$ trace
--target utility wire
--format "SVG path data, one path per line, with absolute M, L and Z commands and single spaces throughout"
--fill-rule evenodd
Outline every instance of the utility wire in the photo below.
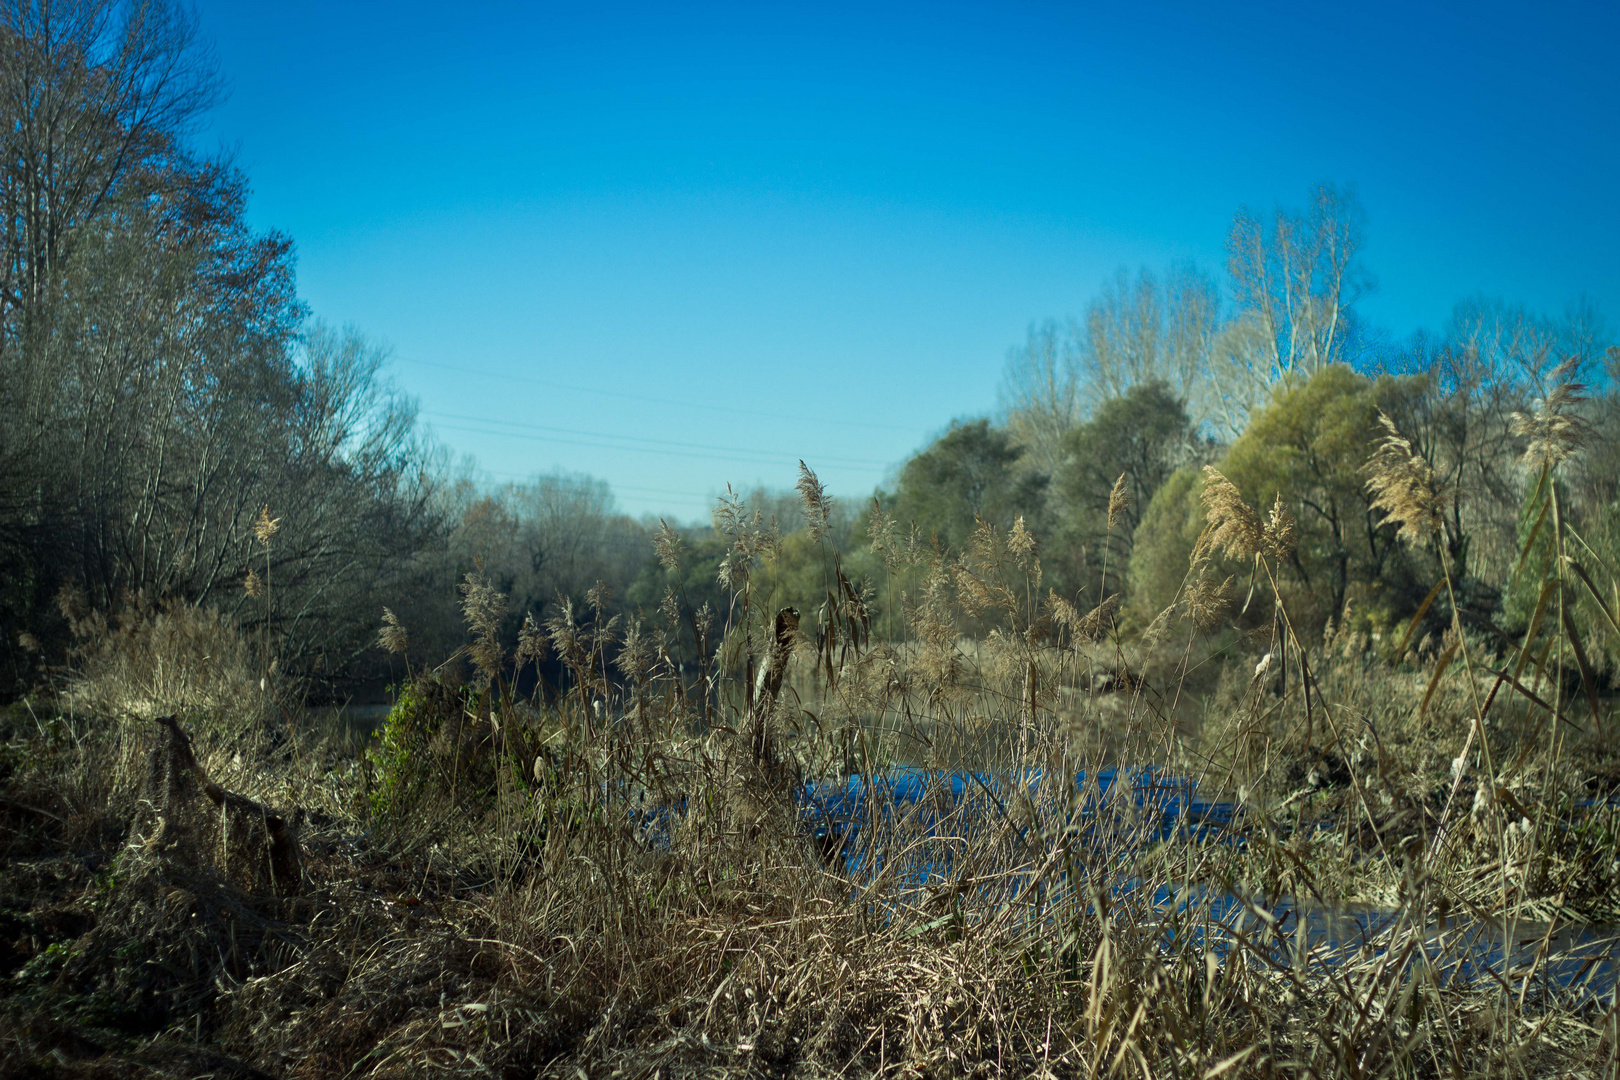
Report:
M 587 437 L 583 439 L 530 433 L 526 431 L 506 431 L 470 425 L 437 423 L 437 427 L 446 430 L 598 449 L 607 449 L 670 456 L 671 449 L 679 451 L 679 456 L 760 465 L 796 465 L 800 458 L 792 455 L 778 455 L 741 448 L 717 447 L 594 432 L 576 432 L 569 429 L 550 429 L 532 425 L 510 425 L 538 431 L 550 430 Z M 890 467 L 886 464 L 869 460 L 821 458 L 823 462 L 858 471 L 881 473 Z M 623 445 L 610 442 L 590 441 L 585 439 L 635 440 L 649 445 Z M 423 412 L 429 418 L 437 416 L 460 420 L 465 418 L 453 414 Z M 484 423 L 490 423 L 486 418 L 477 418 Z
M 430 361 L 401 359 L 396 358 L 394 362 L 511 382 L 518 382 L 558 389 L 683 408 L 713 411 L 735 416 L 742 415 L 817 424 L 828 424 L 861 429 L 912 432 L 912 427 L 825 417 L 814 417 L 696 402 L 691 402 L 566 383 L 547 379 L 467 368 L 463 366 Z
M 703 492 L 667 489 L 618 484 L 599 477 L 592 478 L 601 480 L 616 498 L 620 492 L 629 492 L 647 496 L 658 496 L 706 499 L 717 497 L 719 489 Z M 546 477 L 546 473 L 539 470 L 522 473 L 479 468 L 477 471 L 490 476 L 520 482 L 529 482 Z
M 426 416 L 436 416 L 473 424 L 490 424 L 524 430 L 581 437 L 627 441 L 657 446 L 771 457 L 777 457 L 772 452 L 755 448 L 694 443 L 642 436 L 564 428 L 548 425 L 506 420 L 480 415 L 472 416 L 429 410 L 422 413 Z M 888 463 L 872 459 L 828 457 L 818 455 L 816 460 L 838 464 L 887 467 Z

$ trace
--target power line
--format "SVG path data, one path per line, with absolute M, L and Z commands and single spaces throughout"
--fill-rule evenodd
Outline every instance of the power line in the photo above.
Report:
M 911 433 L 913 429 L 906 426 L 856 421 L 826 417 L 814 417 L 678 400 L 585 386 L 526 376 L 478 370 L 451 364 L 420 360 L 395 358 L 397 363 L 433 368 L 505 381 L 526 383 L 551 388 L 670 406 L 719 412 L 735 416 L 744 415 L 764 418 L 790 420 L 807 423 L 827 424 L 871 430 L 882 430 Z
M 670 456 L 670 449 L 679 450 L 679 456 L 758 465 L 796 465 L 799 459 L 790 455 L 777 455 L 740 448 L 705 447 L 700 444 L 686 444 L 668 440 L 658 440 L 591 432 L 572 432 L 567 429 L 549 429 L 531 425 L 514 425 L 539 431 L 554 430 L 600 439 L 636 440 L 650 445 L 637 446 L 529 433 L 522 431 L 503 431 L 482 427 L 442 423 L 435 425 L 446 430 L 565 445 Z M 884 463 L 851 459 L 822 459 L 843 468 L 864 472 L 884 472 L 890 467 Z M 442 416 L 454 419 L 463 419 L 452 414 L 425 412 L 426 417 Z
M 474 424 L 489 424 L 531 431 L 561 434 L 580 437 L 618 440 L 652 445 L 759 456 L 777 457 L 770 452 L 754 448 L 695 443 L 641 436 L 563 428 L 547 425 L 505 420 L 487 416 L 471 416 L 429 410 L 422 415 L 437 416 Z M 818 456 L 817 460 L 842 465 L 871 466 L 887 467 L 888 463 L 871 459 L 843 458 Z M 798 456 L 791 459 L 797 462 Z
M 630 492 L 648 496 L 665 496 L 683 498 L 708 499 L 718 496 L 718 489 L 705 492 L 686 491 L 618 484 L 602 479 L 616 498 L 620 492 Z M 478 470 L 490 476 L 519 481 L 530 481 L 545 474 L 534 471 L 520 473 L 485 469 Z

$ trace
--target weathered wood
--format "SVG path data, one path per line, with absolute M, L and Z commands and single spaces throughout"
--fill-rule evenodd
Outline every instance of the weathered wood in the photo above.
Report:
M 160 822 L 152 843 L 167 849 L 193 849 L 185 854 L 208 861 L 209 849 L 218 847 L 235 866 L 220 866 L 221 871 L 242 870 L 249 886 L 285 895 L 295 894 L 302 884 L 301 854 L 297 839 L 284 816 L 246 796 L 228 790 L 211 779 L 196 758 L 190 738 L 173 715 L 155 718 L 160 731 L 150 758 L 148 799 Z M 212 822 L 225 833 L 218 845 L 203 843 L 204 820 Z M 202 799 L 217 809 L 204 818 Z

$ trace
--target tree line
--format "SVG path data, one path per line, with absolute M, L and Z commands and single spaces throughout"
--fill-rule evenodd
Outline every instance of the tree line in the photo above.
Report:
M 383 604 L 411 617 L 423 649 L 437 648 L 455 631 L 455 581 L 481 564 L 523 603 L 600 578 L 627 583 L 642 559 L 646 536 L 614 511 L 605 488 L 587 478 L 557 475 L 493 491 L 481 489 L 424 434 L 411 401 L 385 377 L 386 353 L 357 331 L 314 323 L 296 293 L 293 241 L 278 232 L 253 230 L 244 218 L 248 180 L 227 158 L 197 153 L 189 138 L 222 91 L 218 70 L 191 14 L 164 0 L 3 0 L 0 4 L 0 672 L 7 695 L 24 690 L 70 643 L 74 611 L 134 609 L 137 599 L 173 598 L 214 607 L 261 628 L 281 664 L 321 679 L 351 674 L 377 662 L 371 645 Z
M 221 91 L 219 73 L 191 15 L 162 0 L 0 0 L 0 670 L 7 695 L 24 690 L 71 646 L 75 610 L 117 611 L 143 596 L 206 605 L 252 625 L 280 664 L 318 680 L 350 680 L 384 670 L 374 637 L 385 605 L 408 632 L 408 658 L 442 659 L 462 641 L 455 589 L 472 572 L 507 599 L 502 632 L 515 639 L 525 618 L 596 589 L 597 608 L 632 619 L 674 603 L 697 648 L 705 619 L 723 619 L 724 535 L 625 517 L 601 481 L 561 474 L 490 488 L 434 442 L 386 373 L 387 353 L 356 330 L 314 323 L 297 294 L 292 239 L 246 223 L 247 178 L 227 158 L 198 153 L 190 137 Z M 1529 619 L 1524 552 L 1553 559 L 1537 526 L 1550 505 L 1581 545 L 1588 588 L 1569 602 L 1600 655 L 1614 660 L 1620 530 L 1620 355 L 1588 306 L 1551 319 L 1495 300 L 1462 302 L 1443 331 L 1393 343 L 1361 320 L 1357 304 L 1375 284 L 1362 259 L 1365 220 L 1353 189 L 1319 185 L 1302 208 L 1234 216 L 1224 282 L 1193 264 L 1116 274 L 1077 318 L 1040 322 L 1008 356 L 997 412 L 954 422 L 867 501 L 831 501 L 811 543 L 800 503 L 788 492 L 751 492 L 724 513 L 755 513 L 774 542 L 758 578 L 760 602 L 817 609 L 837 568 L 879 608 L 904 611 L 920 586 L 875 548 L 903 542 L 918 560 L 948 563 L 982 524 L 1039 536 L 1048 587 L 1083 608 L 1122 598 L 1115 630 L 1142 629 L 1178 600 L 1199 544 L 1207 468 L 1219 469 L 1259 511 L 1286 510 L 1300 533 L 1283 582 L 1307 623 L 1382 630 L 1417 611 L 1447 558 L 1470 626 L 1502 634 Z M 1392 433 L 1409 441 L 1436 477 L 1447 506 L 1435 545 L 1401 546 L 1366 486 L 1369 457 Z M 1525 456 L 1550 424 L 1580 452 L 1539 473 Z M 1230 566 L 1231 619 L 1255 619 L 1242 566 Z M 653 559 L 661 531 L 688 549 L 673 572 Z
M 998 416 L 958 421 L 902 469 L 887 506 L 899 519 L 919 522 L 938 546 L 959 549 L 980 520 L 1008 530 L 1019 517 L 1047 541 L 1045 568 L 1060 592 L 1096 604 L 1122 597 L 1121 625 L 1142 628 L 1182 598 L 1205 524 L 1204 492 L 1213 468 L 1262 513 L 1276 508 L 1297 523 L 1298 538 L 1281 584 L 1303 622 L 1315 630 L 1352 625 L 1374 638 L 1418 612 L 1448 560 L 1465 624 L 1490 637 L 1524 631 L 1544 575 L 1525 569 L 1527 542 L 1548 543 L 1550 504 L 1580 553 L 1579 587 L 1568 603 L 1599 656 L 1616 659 L 1620 605 L 1620 352 L 1592 305 L 1578 302 L 1556 318 L 1481 297 L 1459 302 L 1443 330 L 1395 342 L 1363 322 L 1356 306 L 1375 281 L 1360 259 L 1365 219 L 1353 190 L 1320 184 L 1302 210 L 1238 211 L 1229 232 L 1226 289 L 1195 265 L 1117 274 L 1077 319 L 1039 323 L 1007 357 Z M 1368 484 L 1373 458 L 1392 437 L 1411 444 L 1445 506 L 1433 544 L 1404 546 Z M 1227 566 L 1238 609 L 1251 620 L 1270 616 L 1241 601 L 1253 588 L 1242 566 Z M 1538 433 L 1552 430 L 1569 445 L 1552 469 L 1538 452 Z M 1434 628 L 1449 624 L 1449 600 L 1425 608 Z

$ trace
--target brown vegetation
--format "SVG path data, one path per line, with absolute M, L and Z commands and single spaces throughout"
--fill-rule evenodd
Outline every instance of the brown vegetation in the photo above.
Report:
M 489 632 L 503 599 L 478 579 L 463 589 L 475 668 L 464 684 L 448 668 L 415 676 L 364 763 L 307 730 L 274 735 L 251 700 L 237 725 L 203 724 L 194 757 L 176 725 L 78 712 L 10 715 L 3 811 L 9 983 L 3 1031 L 10 1074 L 105 1075 L 721 1075 L 1384 1076 L 1609 1075 L 1617 1054 L 1612 974 L 1599 995 L 1555 978 L 1558 951 L 1529 949 L 1497 977 L 1449 978 L 1481 922 L 1530 922 L 1552 943 L 1558 923 L 1614 919 L 1619 899 L 1607 710 L 1557 698 L 1569 719 L 1554 742 L 1542 694 L 1501 694 L 1482 712 L 1485 646 L 1469 643 L 1470 670 L 1433 655 L 1392 670 L 1350 629 L 1313 644 L 1290 632 L 1285 613 L 1261 635 L 1204 634 L 1176 615 L 1157 650 L 1121 642 L 1108 604 L 1087 616 L 1043 594 L 1034 537 L 984 527 L 912 611 L 914 645 L 826 640 L 832 626 L 861 625 L 860 594 L 833 575 L 819 620 L 797 620 L 741 595 L 778 549 L 739 501 L 727 514 L 733 621 L 711 686 L 682 676 L 674 625 L 615 627 L 602 609 L 552 619 L 543 646 L 565 660 L 563 682 L 520 698 L 510 679 L 542 649 L 529 633 L 519 661 Z M 991 782 L 814 842 L 777 765 L 810 779 L 879 773 L 891 762 L 942 770 L 972 762 Z M 1060 780 L 1102 765 L 1167 764 L 1242 806 L 1225 829 L 1161 842 L 1152 808 Z M 244 876 L 228 843 L 184 841 L 159 807 L 179 797 L 208 820 L 242 811 L 262 864 L 296 833 L 302 867 Z M 1208 540 L 1258 564 L 1286 556 L 1286 527 L 1215 484 Z M 1289 900 L 1333 907 L 1373 901 L 1386 911 L 1367 952 L 1303 938 L 1275 914 Z M 166 767 L 167 786 L 142 786 L 113 767 L 137 748 Z M 977 643 L 958 642 L 949 627 L 967 611 L 991 628 Z M 1114 693 L 1079 690 L 1128 665 L 1141 673 Z M 252 794 L 237 797 L 206 778 L 217 769 Z M 1050 780 L 1010 783 L 1033 767 Z

